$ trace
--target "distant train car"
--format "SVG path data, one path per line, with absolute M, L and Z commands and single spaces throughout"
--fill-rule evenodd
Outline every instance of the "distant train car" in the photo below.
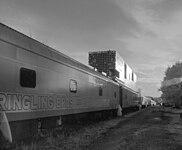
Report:
M 141 103 L 143 107 L 147 107 L 151 105 L 151 98 L 146 96 L 142 96 L 141 99 Z
M 120 88 L 120 92 L 122 92 L 120 99 L 121 102 L 120 103 L 123 109 L 124 108 L 129 108 L 138 106 L 138 93 L 132 90 L 125 86 L 121 86 Z
M 23 138 L 27 136 L 27 133 L 30 136 L 34 134 L 40 126 L 45 126 L 48 124 L 52 126 L 57 125 L 60 121 L 61 116 L 72 114 L 105 110 L 115 110 L 118 108 L 119 100 L 119 87 L 117 83 L 106 77 L 98 73 L 86 66 L 51 48 L 36 41 L 0 23 L 0 92 L 0 110 L 1 108 L 0 127 L 1 131 L 10 141 L 19 137 Z M 8 120 L 4 122 L 1 120 Z
M 140 109 L 139 108 L 139 96 L 138 92 L 135 91 L 131 89 L 124 85 L 121 85 L 120 83 L 120 90 L 119 103 L 122 108 L 123 113 L 127 113 L 132 111 Z

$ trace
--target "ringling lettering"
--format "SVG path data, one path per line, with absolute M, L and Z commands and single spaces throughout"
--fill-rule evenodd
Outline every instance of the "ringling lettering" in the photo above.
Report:
M 52 95 L 48 96 L 42 95 L 34 95 L 20 94 L 4 93 L 0 93 L 0 110 L 15 111 L 20 111 L 25 110 L 23 111 L 30 110 L 45 110 L 56 109 L 67 108 L 71 108 L 72 106 L 72 99 L 68 98 L 64 96 L 60 96 L 56 95 L 57 96 Z

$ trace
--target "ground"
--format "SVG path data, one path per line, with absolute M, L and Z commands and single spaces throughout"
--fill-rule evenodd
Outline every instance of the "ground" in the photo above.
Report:
M 74 150 L 72 149 L 79 150 L 182 150 L 182 119 L 180 119 L 180 111 L 171 108 L 155 107 L 150 107 L 133 113 L 125 116 L 112 119 L 87 125 L 85 126 L 75 125 L 74 129 L 68 127 L 63 130 L 63 129 L 58 130 L 52 134 L 46 136 L 40 139 L 29 146 L 25 145 L 15 149 L 26 149 L 57 150 Z
M 87 149 L 102 150 L 112 150 L 110 149 L 117 150 L 172 150 L 177 150 L 177 149 L 181 150 L 182 148 L 182 126 L 179 114 L 175 114 L 171 112 L 157 108 L 149 108 L 147 109 L 142 111 L 131 117 L 127 117 L 127 119 L 123 122 L 124 121 L 121 122 L 115 127 L 106 133 L 106 134 L 95 141 L 90 145 L 89 145 Z

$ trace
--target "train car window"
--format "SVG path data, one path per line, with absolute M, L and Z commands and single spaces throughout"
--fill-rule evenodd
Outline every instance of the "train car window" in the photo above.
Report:
M 70 92 L 76 93 L 77 91 L 77 81 L 71 79 L 70 82 Z
M 103 95 L 103 91 L 102 87 L 99 87 L 99 96 L 102 96 Z
M 23 87 L 31 88 L 35 88 L 36 86 L 36 72 L 33 70 L 25 68 L 20 68 L 20 85 Z
M 115 91 L 114 93 L 114 98 L 118 97 L 117 96 L 117 93 Z
M 125 95 L 125 99 L 127 99 L 127 95 Z

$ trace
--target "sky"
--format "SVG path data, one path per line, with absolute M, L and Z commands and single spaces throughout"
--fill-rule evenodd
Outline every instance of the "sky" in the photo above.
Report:
M 167 67 L 182 59 L 182 0 L 0 0 L 0 22 L 5 24 L 41 42 L 75 59 L 84 64 L 88 64 L 88 52 L 99 50 L 117 50 L 126 62 L 134 71 L 138 77 L 138 86 L 141 90 L 143 95 L 150 96 L 161 96 L 159 90 Z

